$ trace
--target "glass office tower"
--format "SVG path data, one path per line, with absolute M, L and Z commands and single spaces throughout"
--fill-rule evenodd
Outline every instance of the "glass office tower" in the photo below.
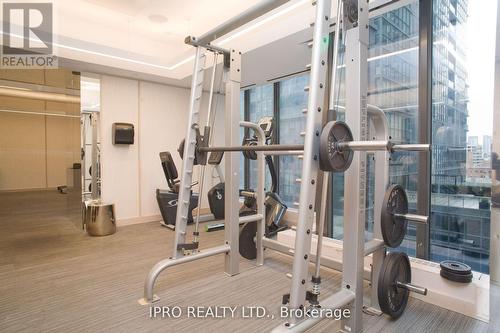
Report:
M 468 118 L 477 116 L 468 111 L 467 76 L 466 62 L 467 56 L 466 34 L 467 28 L 467 12 L 468 0 L 434 0 L 433 35 L 433 96 L 432 139 L 433 143 L 432 160 L 432 197 L 431 258 L 434 262 L 450 258 L 464 261 L 477 271 L 488 272 L 490 220 L 491 184 L 489 156 L 482 155 L 473 163 L 468 162 Z M 490 144 L 483 137 L 483 146 Z M 482 133 L 487 137 L 492 133 Z M 479 148 L 478 141 L 475 148 Z
M 467 0 L 435 0 L 434 5 L 433 59 L 432 78 L 433 82 L 432 99 L 432 159 L 431 173 L 432 181 L 430 247 L 431 260 L 436 261 L 447 259 L 459 260 L 471 265 L 474 270 L 488 272 L 491 180 L 489 176 L 489 154 L 478 153 L 478 142 L 475 148 L 467 145 L 467 120 L 469 116 L 468 110 L 466 57 L 467 51 L 465 39 L 467 14 Z M 415 2 L 374 18 L 370 22 L 369 79 L 369 103 L 384 109 L 389 122 L 391 139 L 398 143 L 416 143 L 418 120 L 418 3 Z M 416 153 L 397 153 L 392 156 L 390 172 L 391 183 L 400 184 L 407 190 L 411 210 L 416 208 L 417 191 L 418 158 Z M 415 255 L 415 226 L 410 224 L 407 237 L 401 248 L 411 255 Z M 369 187 L 368 208 L 373 200 L 373 189 Z M 472 162 L 467 163 L 467 153 L 471 155 L 476 152 Z M 486 132 L 483 146 L 491 146 Z M 369 232 L 372 218 L 369 210 L 367 228 Z M 372 169 L 368 180 L 374 179 Z M 373 182 L 368 181 L 368 186 L 373 188 Z

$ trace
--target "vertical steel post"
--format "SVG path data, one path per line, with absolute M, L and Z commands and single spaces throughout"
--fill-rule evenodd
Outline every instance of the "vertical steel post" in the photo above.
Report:
M 178 249 L 178 245 L 186 243 L 186 230 L 191 192 L 192 176 L 193 178 L 194 157 L 196 142 L 196 132 L 193 125 L 199 123 L 199 113 L 202 94 L 203 84 L 204 69 L 206 57 L 206 50 L 201 47 L 196 47 L 196 51 L 193 75 L 192 79 L 189 109 L 189 115 L 183 155 L 184 156 L 181 175 L 181 179 L 176 217 L 175 239 L 173 253 L 173 258 L 178 258 L 184 255 L 182 250 Z
M 99 186 L 98 182 L 100 173 L 99 170 L 100 167 L 98 163 L 98 154 L 99 156 L 98 147 L 98 125 L 99 113 L 95 112 L 90 114 L 90 118 L 92 130 L 92 135 L 91 158 L 91 165 L 92 169 L 91 182 L 91 199 L 94 200 L 99 199 L 100 195 L 99 190 Z
M 344 216 L 343 263 L 343 276 L 342 287 L 352 291 L 356 295 L 351 307 L 351 316 L 347 318 L 342 318 L 341 329 L 351 332 L 362 332 L 364 251 L 364 245 L 366 198 L 366 152 L 355 152 L 350 168 L 345 173 Z M 346 73 L 346 101 L 346 121 L 350 126 L 354 140 L 366 140 L 368 123 L 367 118 L 367 78 L 368 30 L 368 5 L 367 1 L 349 0 L 344 0 L 344 21 L 346 32 L 346 51 L 345 55 Z
M 419 143 L 426 143 L 431 144 L 432 122 L 432 54 L 433 26 L 433 15 L 432 0 L 420 0 L 419 7 L 419 54 L 418 99 L 418 123 Z M 431 198 L 431 157 L 432 151 L 419 152 L 417 194 L 417 213 L 425 216 L 429 216 L 429 223 L 423 224 L 417 224 L 416 241 L 416 257 L 424 259 L 429 259 L 430 244 L 430 228 L 431 216 L 430 212 Z
M 390 154 L 385 150 L 375 152 L 375 185 L 374 214 L 373 239 L 383 239 L 381 229 L 381 213 L 385 192 L 389 184 L 389 168 Z M 380 312 L 380 308 L 378 300 L 378 278 L 380 274 L 380 270 L 385 256 L 385 247 L 372 252 L 371 287 L 371 299 L 370 310 L 373 312 Z M 386 116 L 382 110 L 370 105 L 368 107 L 368 116 L 375 130 L 374 140 L 388 140 L 389 130 Z
M 239 164 L 240 154 L 228 153 L 225 156 L 225 242 L 230 245 L 230 252 L 226 253 L 225 260 L 225 272 L 229 275 L 234 275 L 239 273 Z M 226 83 L 225 108 L 225 142 L 226 146 L 233 146 L 239 144 L 240 115 L 240 95 L 241 73 L 241 53 L 231 48 L 230 57 L 231 59 L 228 79 Z
M 314 28 L 308 103 L 304 145 L 304 149 L 298 215 L 298 220 L 295 243 L 295 252 L 293 264 L 292 281 L 289 305 L 291 309 L 297 309 L 305 306 L 306 289 L 308 278 L 308 267 L 311 247 L 312 225 L 314 218 L 314 210 L 317 181 L 319 166 L 319 143 L 322 121 L 322 113 L 329 111 L 323 107 L 326 87 L 330 15 L 331 11 L 331 0 L 316 0 L 316 16 Z M 290 320 L 289 325 L 293 326 L 301 319 L 294 316 Z

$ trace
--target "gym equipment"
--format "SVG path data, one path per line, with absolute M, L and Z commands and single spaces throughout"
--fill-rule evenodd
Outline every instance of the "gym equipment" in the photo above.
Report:
M 414 214 L 408 214 L 408 200 L 405 190 L 399 185 L 391 185 L 386 191 L 382 205 L 381 216 L 381 229 L 383 238 L 386 245 L 393 248 L 398 247 L 402 242 L 406 234 L 407 228 L 407 221 L 410 221 L 420 223 L 428 223 L 428 217 Z
M 281 222 L 288 207 L 276 192 L 277 190 L 277 175 L 272 156 L 266 154 L 265 158 L 271 177 L 271 187 L 270 191 L 266 193 L 265 202 L 265 225 L 264 236 L 268 238 L 272 238 L 280 231 L 289 228 Z M 250 260 L 256 259 L 257 255 L 257 248 L 255 240 L 257 229 L 256 222 L 248 222 L 241 228 L 239 238 L 240 242 L 239 251 L 241 256 Z M 240 216 L 257 213 L 256 193 L 249 191 L 240 191 L 240 195 L 245 196 L 244 204 L 240 210 Z M 265 145 L 271 141 L 274 128 L 274 124 L 273 117 L 268 116 L 260 119 L 257 125 L 261 128 L 265 136 Z M 243 142 L 243 146 L 258 146 L 258 140 L 255 135 L 249 138 L 244 137 Z M 246 158 L 253 160 L 257 160 L 257 152 L 253 151 L 244 151 L 243 153 Z
M 462 283 L 471 283 L 473 276 L 472 271 L 470 266 L 464 263 L 456 261 L 450 260 L 445 260 L 440 263 L 441 270 L 440 271 L 440 276 L 447 279 L 451 281 Z
M 352 134 L 347 124 L 341 121 L 331 121 L 323 128 L 319 144 L 320 166 L 322 171 L 342 172 L 346 171 L 352 162 L 354 151 L 370 152 L 373 151 L 386 151 L 390 152 L 399 151 L 429 151 L 431 145 L 425 144 L 394 144 L 390 140 L 374 141 L 352 141 Z M 207 152 L 233 152 L 242 151 L 246 158 L 255 159 L 255 152 L 260 151 L 267 152 L 271 154 L 278 152 L 288 152 L 288 154 L 295 154 L 292 152 L 300 152 L 304 150 L 304 145 L 297 144 L 281 145 L 258 145 L 250 139 L 244 139 L 242 146 L 214 147 L 210 147 L 200 144 L 197 138 L 196 145 L 197 159 L 206 159 Z
M 215 219 L 224 219 L 224 189 L 225 185 L 223 175 L 220 169 L 220 164 L 223 157 L 223 152 L 215 152 L 211 153 L 207 164 L 213 165 L 216 169 L 220 182 L 214 186 L 207 192 L 207 196 L 211 213 L 213 214 Z M 210 230 L 216 230 L 211 228 L 210 228 Z
M 213 214 L 215 219 L 219 220 L 224 219 L 224 190 L 225 184 L 221 182 L 212 187 L 207 193 L 208 201 L 211 213 Z
M 241 256 L 247 259 L 251 260 L 256 259 L 257 253 L 257 247 L 255 241 L 257 230 L 257 223 L 253 222 L 245 224 L 242 228 L 239 235 L 239 252 Z
M 176 166 L 170 152 L 161 152 L 159 154 L 163 171 L 168 184 L 169 190 L 156 189 L 156 197 L 163 221 L 161 224 L 164 226 L 175 226 L 180 180 L 179 180 Z M 191 190 L 190 203 L 188 213 L 188 224 L 193 222 L 192 210 L 197 207 L 198 198 L 198 194 L 194 193 Z M 193 183 L 191 187 L 197 184 Z
M 264 157 L 271 176 L 271 189 L 266 194 L 265 207 L 266 205 L 266 225 L 271 227 L 272 224 L 277 228 L 282 228 L 281 221 L 287 209 L 286 205 L 276 192 L 277 188 L 277 178 L 276 171 L 272 157 L 268 155 Z M 208 191 L 208 199 L 211 211 L 215 218 L 224 219 L 224 184 L 221 182 Z M 255 197 L 255 193 L 250 190 L 242 190 L 239 195 L 245 197 L 244 202 L 239 212 L 240 216 L 255 214 L 257 207 Z M 257 124 L 264 132 L 266 145 L 271 140 L 274 128 L 274 124 L 273 117 L 267 116 L 260 119 Z M 212 152 L 208 160 L 208 164 L 215 165 L 219 165 L 222 158 L 223 152 Z M 244 137 L 243 142 L 243 146 L 250 146 L 257 145 L 257 139 L 255 135 L 250 137 Z M 245 157 L 252 160 L 258 159 L 256 152 L 250 151 L 243 152 Z M 206 229 L 207 231 L 218 230 L 218 223 L 213 230 L 209 225 Z M 219 177 L 222 177 L 221 172 L 218 171 Z
M 96 199 L 100 197 L 101 191 L 100 162 L 100 149 L 98 139 L 99 116 L 99 112 L 91 111 L 82 111 L 81 116 L 81 137 L 83 146 L 81 150 L 81 161 L 82 159 L 81 168 L 82 196 L 83 200 Z M 87 170 L 87 155 L 90 155 L 91 164 L 88 168 L 88 175 L 91 177 L 87 177 L 85 170 Z M 87 132 L 91 134 L 89 139 Z M 98 170 L 94 173 L 92 170 Z M 88 151 L 90 147 L 90 152 Z
M 353 136 L 348 126 L 344 122 L 338 121 L 333 121 L 328 123 L 327 123 L 322 132 L 320 140 L 320 167 L 323 171 L 344 172 L 349 168 L 353 158 L 353 150 L 348 150 L 342 151 L 335 146 L 340 143 L 353 141 Z
M 267 192 L 265 201 L 266 211 L 264 237 L 271 239 L 279 232 L 288 228 L 288 226 L 282 223 L 284 215 L 287 209 L 286 205 L 282 200 L 277 193 L 271 192 Z M 257 229 L 257 222 L 249 222 L 244 224 L 240 231 L 239 240 L 239 252 L 241 256 L 249 260 L 256 259 L 257 255 L 256 235 Z M 249 197 L 245 199 L 244 205 L 240 211 L 240 216 L 243 216 L 247 214 L 256 214 L 256 207 L 250 206 L 247 202 Z M 247 212 L 242 213 L 245 207 L 249 207 Z M 255 200 L 249 202 L 255 203 Z
M 386 192 L 383 203 L 381 221 L 381 228 L 384 241 L 386 245 L 393 248 L 399 246 L 402 242 L 406 234 L 407 226 L 407 220 L 400 216 L 395 215 L 407 214 L 408 210 L 408 200 L 404 189 L 399 185 L 391 185 Z
M 411 268 L 408 256 L 402 252 L 391 252 L 387 254 L 382 265 L 378 283 L 378 298 L 380 307 L 383 312 L 395 319 L 399 318 L 403 313 L 407 304 L 410 290 L 425 296 L 427 293 L 427 289 L 412 285 L 411 282 Z
M 239 273 L 239 225 L 255 221 L 255 235 L 247 240 L 255 242 L 257 267 L 264 264 L 264 249 L 270 249 L 294 256 L 290 292 L 287 305 L 291 310 L 304 309 L 310 305 L 333 309 L 348 308 L 351 315 L 341 319 L 340 330 L 356 333 L 363 331 L 363 262 L 366 255 L 373 254 L 371 284 L 372 288 L 371 307 L 379 310 L 378 285 L 389 286 L 379 279 L 386 249 L 381 232 L 380 220 L 382 207 L 382 196 L 388 186 L 389 153 L 398 150 L 429 151 L 430 145 L 396 145 L 387 140 L 389 131 L 383 110 L 372 111 L 366 104 L 367 88 L 368 2 L 353 0 L 340 0 L 336 26 L 342 25 L 342 41 L 346 43 L 344 59 L 353 59 L 345 63 L 345 86 L 349 87 L 345 95 L 346 124 L 350 124 L 353 140 L 339 143 L 335 135 L 322 144 L 331 146 L 338 153 L 357 151 L 350 162 L 341 164 L 346 169 L 345 180 L 351 190 L 345 192 L 342 284 L 340 290 L 321 300 L 309 290 L 309 263 L 311 259 L 312 224 L 315 220 L 316 196 L 320 170 L 320 140 L 321 129 L 328 118 L 333 94 L 327 95 L 326 90 L 335 86 L 327 72 L 332 68 L 329 44 L 331 0 L 315 0 L 316 12 L 313 31 L 308 99 L 306 127 L 303 131 L 304 145 L 265 145 L 265 131 L 256 124 L 240 121 L 241 52 L 233 49 L 225 50 L 210 43 L 216 39 L 281 5 L 286 0 L 267 0 L 256 5 L 198 38 L 190 36 L 185 41 L 196 48 L 191 87 L 190 109 L 186 131 L 183 164 L 176 222 L 176 234 L 171 258 L 160 261 L 149 272 L 144 285 L 144 298 L 140 300 L 140 304 L 148 304 L 158 300 L 152 290 L 159 274 L 166 268 L 224 253 L 225 272 L 231 276 Z M 227 152 L 254 151 L 257 156 L 258 180 L 254 195 L 257 207 L 256 214 L 239 217 L 239 180 L 234 177 L 239 171 L 239 155 L 225 154 L 225 220 L 232 222 L 225 225 L 225 240 L 221 245 L 198 252 L 187 252 L 186 249 L 198 248 L 197 234 L 192 242 L 186 239 L 187 212 L 189 208 L 189 191 L 195 155 L 201 165 L 206 164 L 207 153 L 216 151 Z M 300 155 L 302 166 L 297 222 L 294 248 L 265 236 L 265 192 L 264 187 L 265 155 L 286 155 Z M 207 51 L 224 54 L 225 99 L 225 147 L 213 147 L 207 140 L 207 125 L 202 138 L 198 125 L 200 101 L 202 95 L 204 68 Z M 364 210 L 366 182 L 366 151 L 375 151 L 376 168 L 379 175 L 376 180 L 374 239 L 365 242 L 365 214 L 359 214 Z M 284 323 L 275 328 L 272 332 L 304 332 L 319 322 L 322 318 L 305 318 L 295 312 Z M 257 145 L 239 145 L 238 125 L 252 129 L 257 137 Z M 366 141 L 369 120 L 377 130 L 376 141 Z M 405 281 L 393 280 L 398 287 L 423 291 Z M 329 157 L 323 158 L 327 163 L 324 171 L 330 171 Z M 325 266 L 332 267 L 331 262 L 323 259 Z M 321 208 L 328 198 L 321 197 Z M 316 273 L 313 283 L 320 283 Z M 338 32 L 334 38 L 341 40 Z M 332 169 L 338 168 L 335 162 Z M 370 120 L 368 114 L 374 115 Z

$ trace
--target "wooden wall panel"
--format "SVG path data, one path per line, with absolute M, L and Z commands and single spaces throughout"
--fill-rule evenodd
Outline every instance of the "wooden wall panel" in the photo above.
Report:
M 45 137 L 45 116 L 16 114 L 0 113 L 0 190 L 12 190 L 42 188 L 46 188 Z
M 64 103 L 60 102 L 46 101 L 46 112 L 49 113 L 60 113 L 68 115 L 80 115 L 80 104 L 78 103 Z
M 43 69 L 2 69 L 0 72 L 0 79 L 9 80 L 19 82 L 29 83 L 36 84 L 44 84 L 45 78 L 45 73 Z
M 36 112 L 44 112 L 45 108 L 45 102 L 41 100 L 29 99 L 16 97 L 4 96 L 0 96 L 0 109 L 15 110 L 29 111 Z
M 54 187 L 68 184 L 68 169 L 76 162 L 80 162 L 80 119 L 28 114 L 0 112 L 0 190 L 16 190 Z M 0 80 L 41 85 L 58 88 L 80 90 L 80 75 L 65 68 L 55 70 L 0 70 Z M 76 116 L 80 115 L 80 103 L 62 103 L 22 98 L 0 96 L 0 110 L 8 110 L 45 113 L 57 113 Z

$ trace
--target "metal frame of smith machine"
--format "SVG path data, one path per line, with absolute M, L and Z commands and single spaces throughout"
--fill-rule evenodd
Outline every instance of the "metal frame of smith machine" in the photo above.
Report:
M 256 246 L 257 250 L 256 266 L 264 263 L 263 249 L 267 248 L 294 255 L 290 294 L 288 301 L 290 309 L 306 309 L 308 299 L 309 262 L 322 260 L 324 266 L 338 269 L 338 265 L 321 255 L 322 227 L 318 228 L 318 250 L 316 254 L 311 253 L 311 246 L 316 202 L 321 202 L 319 226 L 324 223 L 329 177 L 325 172 L 320 200 L 316 200 L 317 187 L 322 175 L 320 168 L 320 136 L 327 113 L 333 112 L 334 96 L 328 89 L 334 86 L 339 33 L 341 26 L 346 48 L 344 56 L 346 69 L 346 121 L 351 127 L 354 142 L 343 143 L 356 152 L 344 176 L 346 185 L 344 214 L 343 271 L 342 288 L 337 292 L 321 300 L 321 308 L 351 308 L 351 317 L 342 319 L 341 330 L 358 333 L 362 330 L 364 257 L 373 253 L 371 306 L 373 311 L 379 311 L 377 292 L 378 275 L 385 255 L 385 247 L 381 237 L 380 214 L 383 198 L 379 195 L 375 196 L 375 214 L 374 239 L 365 243 L 364 239 L 366 186 L 366 151 L 376 151 L 375 167 L 380 175 L 375 182 L 376 193 L 384 193 L 388 184 L 389 146 L 394 150 L 429 150 L 428 145 L 392 145 L 387 139 L 387 121 L 382 111 L 367 105 L 368 0 L 338 0 L 338 14 L 336 28 L 334 57 L 329 52 L 331 16 L 331 0 L 312 0 L 316 12 L 313 36 L 309 86 L 305 88 L 309 93 L 304 141 L 304 145 L 264 145 L 264 134 L 258 125 L 240 121 L 241 52 L 233 49 L 227 50 L 211 44 L 215 40 L 282 5 L 289 0 L 265 0 L 199 37 L 186 37 L 186 43 L 195 47 L 196 51 L 190 97 L 188 125 L 186 131 L 176 222 L 173 256 L 158 262 L 149 272 L 144 285 L 144 297 L 139 302 L 147 305 L 159 299 L 153 292 L 154 284 L 160 273 L 169 267 L 220 254 L 225 255 L 225 272 L 229 275 L 239 274 L 239 224 L 249 222 L 257 222 Z M 219 246 L 199 251 L 197 227 L 193 233 L 191 242 L 187 241 L 187 221 L 195 156 L 201 164 L 209 151 L 225 151 L 225 202 L 225 242 Z M 264 183 L 265 155 L 302 155 L 302 169 L 295 243 L 294 248 L 265 237 Z M 209 147 L 211 127 L 205 126 L 202 135 L 198 124 L 205 63 L 207 51 L 223 54 L 223 75 L 225 79 L 225 147 Z M 239 217 L 239 156 L 234 151 L 256 150 L 258 163 L 257 214 Z M 305 318 L 292 315 L 288 321 L 275 328 L 274 332 L 303 332 L 318 323 L 322 318 Z M 249 147 L 239 146 L 239 127 L 251 128 L 259 139 L 259 145 Z M 375 142 L 367 142 L 369 118 L 375 129 Z M 313 293 L 319 294 L 319 267 L 313 278 Z M 208 125 L 212 114 L 209 109 Z

